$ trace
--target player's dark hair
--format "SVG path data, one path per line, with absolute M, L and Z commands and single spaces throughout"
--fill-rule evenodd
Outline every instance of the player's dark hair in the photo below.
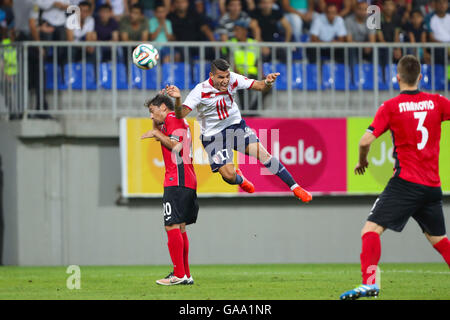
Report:
M 225 71 L 229 70 L 230 66 L 229 62 L 224 59 L 220 58 L 212 61 L 211 66 L 211 73 L 214 74 L 215 74 L 216 70 Z
M 397 67 L 397 71 L 402 81 L 409 85 L 415 85 L 418 79 L 419 75 L 421 71 L 421 66 L 419 60 L 413 55 L 404 55 L 400 60 Z
M 174 110 L 174 104 L 171 98 L 165 95 L 161 94 L 157 94 L 156 96 L 151 99 L 146 100 L 144 104 L 145 107 L 147 108 L 151 105 L 159 107 L 163 104 L 169 109 L 172 111 Z

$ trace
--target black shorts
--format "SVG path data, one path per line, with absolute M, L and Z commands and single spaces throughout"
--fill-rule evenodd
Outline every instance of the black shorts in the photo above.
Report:
M 389 183 L 374 204 L 367 220 L 397 232 L 401 232 L 405 226 L 409 218 L 412 217 L 417 221 L 422 230 L 432 236 L 442 236 L 446 234 L 442 202 L 442 191 L 440 187 L 431 187 L 406 181 L 398 177 L 390 178 Z
M 164 225 L 167 226 L 184 223 L 187 225 L 195 223 L 197 219 L 199 208 L 197 197 L 196 190 L 190 188 L 177 186 L 172 186 L 168 187 L 164 187 L 163 203 Z
M 230 126 L 213 136 L 201 136 L 202 143 L 208 156 L 212 172 L 217 172 L 219 168 L 228 163 L 233 163 L 233 150 L 235 150 L 245 154 L 245 150 L 248 145 L 260 141 L 251 128 L 247 126 L 244 120 L 241 120 L 241 122 Z

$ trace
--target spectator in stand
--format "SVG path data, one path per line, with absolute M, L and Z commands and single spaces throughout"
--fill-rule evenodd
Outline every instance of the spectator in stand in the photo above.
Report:
M 37 5 L 35 0 L 26 0 L 22 1 L 15 1 L 13 4 L 13 8 L 17 34 L 16 41 L 40 41 L 40 34 L 38 22 L 39 18 L 39 8 Z M 29 79 L 28 84 L 28 88 L 30 91 L 35 93 L 35 110 L 41 110 L 40 103 L 41 99 L 43 99 L 42 104 L 42 110 L 48 110 L 48 104 L 45 95 L 40 93 L 40 77 L 39 48 L 31 46 L 28 49 L 28 75 Z M 50 118 L 46 115 L 41 115 L 39 114 L 35 117 L 44 118 Z M 45 57 L 45 52 L 42 48 L 43 57 Z M 43 73 L 45 83 L 46 74 Z
M 143 14 L 143 9 L 138 5 L 136 4 L 130 7 L 130 15 L 122 17 L 119 23 L 119 32 L 121 41 L 137 41 L 144 42 L 148 41 L 149 33 L 149 24 L 147 18 Z M 121 53 L 119 50 L 119 60 L 123 60 L 127 68 L 128 68 L 130 61 L 131 54 L 133 49 L 131 46 L 124 46 Z
M 82 41 L 95 41 L 94 31 L 95 33 L 95 21 L 91 14 L 93 9 L 91 3 L 86 1 L 81 1 L 78 5 L 80 9 L 80 28 L 72 29 L 66 28 L 67 36 L 67 41 L 75 41 L 77 42 Z M 88 48 L 89 53 L 91 53 L 95 50 L 92 46 Z
M 227 58 L 231 61 L 233 61 L 233 70 L 238 73 L 250 78 L 257 79 L 259 76 L 258 70 L 259 48 L 251 45 L 249 46 L 234 46 L 230 48 L 230 54 Z M 250 44 L 258 41 L 248 37 L 249 31 L 249 27 L 248 22 L 241 20 L 235 23 L 234 28 L 234 36 L 229 41 L 231 42 L 246 43 Z M 257 110 L 258 97 L 257 92 L 252 90 L 239 90 L 238 93 L 239 100 L 243 110 Z
M 80 18 L 79 22 L 80 24 L 79 28 L 74 29 L 66 28 L 67 40 L 70 41 L 80 42 L 83 41 L 95 41 L 95 21 L 91 14 L 92 14 L 93 10 L 91 3 L 87 1 L 83 1 L 78 4 L 80 11 Z M 81 61 L 83 58 L 83 47 L 72 47 L 73 56 L 72 61 Z M 86 60 L 92 63 L 95 62 L 94 47 L 86 47 Z
M 18 91 L 14 88 L 18 78 L 18 54 L 15 46 L 10 46 L 14 40 L 14 16 L 12 8 L 12 2 L 9 0 L 0 0 L 0 45 L 2 45 L 0 52 L 0 64 L 2 76 L 1 84 L 2 100 L 2 108 L 5 107 L 8 111 L 10 120 L 21 119 L 23 115 L 18 107 L 19 99 Z
M 164 4 L 160 4 L 155 7 L 154 13 L 155 17 L 150 18 L 149 23 L 150 41 L 157 43 L 165 43 L 169 41 L 174 41 L 175 38 L 173 34 L 172 27 L 170 20 L 166 19 L 168 12 Z M 160 58 L 164 64 L 165 63 L 170 61 L 170 48 L 166 47 L 156 46 L 159 51 Z M 180 60 L 180 57 L 176 57 L 176 60 Z
M 410 17 L 412 9 L 412 0 L 395 0 L 396 8 L 396 13 L 399 18 L 400 18 L 402 26 L 406 25 L 410 19 Z
M 2 21 L 1 24 L 3 28 L 3 37 L 6 38 L 11 39 L 13 42 L 15 39 L 15 30 L 14 28 L 16 23 L 15 21 L 15 17 L 13 9 L 13 5 L 12 0 L 0 0 L 0 9 Z
M 318 0 L 318 6 L 320 11 L 322 12 L 326 12 L 327 10 L 327 6 L 331 4 L 332 4 L 336 5 L 338 14 L 339 16 L 344 17 L 351 13 L 352 12 L 352 8 L 354 4 L 354 0 Z
M 102 4 L 98 9 L 98 14 L 95 20 L 95 39 L 98 41 L 119 41 L 119 24 L 116 19 L 114 19 L 111 5 L 107 4 Z
M 368 28 L 366 23 L 367 19 L 367 12 L 368 6 L 367 2 L 358 2 L 355 6 L 353 10 L 353 14 L 349 15 L 345 20 L 345 24 L 347 32 L 347 42 L 365 42 L 376 43 L 376 30 Z M 363 60 L 372 61 L 372 48 L 368 47 L 359 49 L 357 48 L 349 48 L 349 60 L 350 66 L 361 63 L 363 62 L 359 60 L 360 52 Z
M 227 12 L 223 15 L 219 22 L 219 27 L 218 25 L 217 32 L 220 36 L 220 40 L 225 42 L 234 36 L 234 24 L 238 21 L 243 21 L 248 24 L 251 31 L 252 31 L 251 35 L 256 41 L 261 41 L 261 31 L 256 20 L 251 18 L 247 13 L 242 10 L 241 0 L 228 0 L 227 8 Z
M 13 4 L 13 8 L 15 24 L 16 34 L 17 35 L 16 40 L 19 41 L 26 41 L 30 40 L 39 41 L 39 33 L 38 28 L 37 21 L 39 17 L 39 7 L 35 4 L 35 0 L 23 0 L 21 1 L 15 1 Z
M 119 41 L 119 24 L 113 15 L 112 7 L 108 4 L 102 4 L 98 9 L 98 13 L 95 22 L 95 28 L 94 39 L 97 41 Z M 99 59 L 103 62 L 110 61 L 112 57 L 111 52 L 111 48 L 107 47 L 100 47 L 100 52 L 101 58 Z
M 343 18 L 338 15 L 337 5 L 333 4 L 327 4 L 326 13 L 324 14 L 320 14 L 313 20 L 310 31 L 311 37 L 311 42 L 343 42 L 346 40 L 347 32 Z M 314 64 L 317 60 L 317 49 L 308 48 L 306 52 L 307 52 L 308 61 Z M 334 58 L 336 62 L 342 63 L 344 62 L 343 49 L 334 49 Z M 331 58 L 331 49 L 327 48 L 320 49 L 320 56 L 323 58 Z
M 418 10 L 413 10 L 410 16 L 410 21 L 405 24 L 405 29 L 406 35 L 405 39 L 407 42 L 414 43 L 427 42 L 427 34 L 424 25 L 424 19 L 423 15 L 421 11 L 417 9 Z M 424 57 L 424 53 L 422 47 L 417 50 L 412 48 L 407 50 L 408 54 L 412 54 L 418 56 L 420 61 L 422 61 Z
M 90 3 L 91 5 L 92 10 L 94 11 L 96 4 L 96 0 L 70 0 L 70 5 L 80 6 L 78 5 L 82 2 L 86 2 L 86 1 Z
M 210 0 L 196 0 L 194 1 L 195 7 L 195 11 L 205 19 L 205 21 L 211 30 L 213 30 L 216 28 L 218 19 L 215 20 L 207 14 L 205 4 L 211 6 Z
M 381 19 L 381 29 L 377 31 L 377 41 L 386 43 L 387 42 L 400 42 L 400 38 L 401 24 L 400 18 L 395 14 L 396 6 L 393 0 L 385 0 L 383 4 Z M 380 64 L 383 68 L 384 72 L 384 66 L 389 63 L 396 62 L 401 58 L 402 52 L 400 48 L 395 48 L 390 50 L 387 48 L 379 48 L 379 58 Z M 392 52 L 393 61 L 389 61 L 390 52 Z
M 251 17 L 257 21 L 261 32 L 262 41 L 267 42 L 274 42 L 282 40 L 281 34 L 284 33 L 284 41 L 288 43 L 291 39 L 292 31 L 289 23 L 280 10 L 274 10 L 273 8 L 274 0 L 260 0 L 257 9 L 250 13 Z M 263 61 L 271 61 L 271 48 L 267 47 L 262 48 Z M 284 61 L 286 57 L 286 50 L 280 48 L 276 50 L 276 57 L 280 60 Z M 278 27 L 281 26 L 282 30 Z
M 153 17 L 154 17 L 156 8 L 157 7 L 161 6 L 161 5 L 165 7 L 166 11 L 169 12 L 171 7 L 171 1 L 169 0 L 130 0 L 129 3 L 131 5 L 137 4 L 141 6 L 141 8 L 143 8 L 144 15 L 149 19 Z
M 118 21 L 119 21 L 124 17 L 128 16 L 129 14 L 128 0 L 97 0 L 97 5 L 101 6 L 103 4 L 108 4 L 112 7 L 114 18 Z
M 314 6 L 315 0 L 282 0 L 282 7 L 285 13 L 285 17 L 289 22 L 291 26 L 293 34 L 293 37 L 296 42 L 300 42 L 304 26 L 306 30 L 309 29 L 310 24 L 315 16 Z
M 174 35 L 176 41 L 215 41 L 213 32 L 212 32 L 203 16 L 194 11 L 188 10 L 189 4 L 188 0 L 174 0 L 174 11 L 168 15 L 168 19 L 171 21 Z
M 413 0 L 412 3 L 412 10 L 420 10 L 422 13 L 424 17 L 425 17 L 433 12 L 432 2 L 431 2 L 428 0 Z M 426 19 L 423 20 L 426 22 Z
M 119 24 L 120 36 L 120 41 L 142 41 L 144 42 L 148 40 L 149 26 L 147 18 L 143 14 L 142 8 L 138 5 L 133 5 L 130 10 L 129 16 L 125 16 L 121 19 Z
M 449 4 L 447 0 L 433 0 L 434 5 L 435 13 L 431 18 L 429 24 L 429 38 L 431 42 L 444 43 L 450 43 L 450 13 L 448 13 Z M 449 58 L 445 56 L 445 48 L 434 48 L 434 62 L 437 64 L 445 64 L 445 60 Z
M 174 0 L 174 11 L 168 15 L 168 19 L 171 21 L 173 33 L 176 41 L 215 41 L 214 35 L 205 18 L 194 10 L 189 10 L 189 4 L 188 0 Z M 189 62 L 193 62 L 193 56 L 199 54 L 198 48 L 189 47 L 188 51 L 189 55 Z M 175 49 L 177 59 L 185 60 L 184 56 L 185 52 L 184 48 L 179 47 Z M 212 50 L 205 50 L 205 57 L 210 58 L 212 54 Z
M 242 8 L 242 11 L 248 13 L 252 11 L 256 8 L 255 1 L 256 0 L 242 0 L 241 4 Z M 228 0 L 219 0 L 219 8 L 221 15 L 222 16 L 226 14 L 228 10 Z
M 410 16 L 410 21 L 406 24 L 405 28 L 406 34 L 406 40 L 411 43 L 423 42 L 427 42 L 427 35 L 426 30 L 424 24 L 424 16 L 420 10 L 413 10 Z
M 41 17 L 40 17 L 42 21 L 40 25 L 40 39 L 44 41 L 66 40 L 66 30 L 65 26 L 66 20 L 66 11 L 70 4 L 70 0 L 36 0 L 36 2 L 39 7 L 41 11 Z

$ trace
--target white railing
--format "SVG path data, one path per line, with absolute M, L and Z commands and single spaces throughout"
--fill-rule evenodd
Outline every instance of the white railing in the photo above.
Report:
M 159 63 L 153 70 L 141 71 L 132 64 L 131 53 L 137 42 L 24 42 L 0 46 L 0 114 L 6 115 L 31 116 L 39 115 L 64 116 L 84 115 L 88 117 L 111 117 L 115 119 L 124 115 L 146 115 L 143 102 L 169 83 L 179 86 L 183 91 L 183 96 L 199 82 L 208 78 L 210 60 L 226 55 L 235 70 L 234 50 L 252 50 L 257 56 L 258 79 L 262 79 L 268 72 L 280 72 L 281 76 L 269 94 L 251 93 L 245 90 L 239 102 L 243 115 L 299 117 L 337 117 L 373 115 L 381 102 L 395 95 L 397 89 L 395 64 L 385 63 L 392 60 L 394 49 L 399 47 L 404 53 L 412 53 L 422 59 L 424 51 L 429 51 L 429 64 L 423 63 L 421 87 L 424 91 L 439 92 L 448 97 L 449 83 L 448 61 L 449 47 L 436 43 L 411 44 L 407 43 L 273 43 L 171 42 L 163 44 L 168 57 L 165 64 L 160 57 Z M 17 65 L 16 71 L 9 65 L 11 58 L 4 59 L 15 50 Z M 372 55 L 369 61 L 362 60 L 364 48 L 371 48 Z M 324 60 L 318 49 L 330 49 L 330 60 Z M 263 59 L 262 50 L 265 46 L 271 49 L 271 54 Z M 181 55 L 182 62 L 175 61 Z M 309 63 L 314 57 L 317 63 Z

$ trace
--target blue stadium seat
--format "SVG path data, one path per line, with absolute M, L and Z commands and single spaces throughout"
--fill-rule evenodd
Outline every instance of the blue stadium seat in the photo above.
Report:
M 170 85 L 172 84 L 176 86 L 181 90 L 185 89 L 185 76 L 186 70 L 188 73 L 188 77 L 190 77 L 190 66 L 191 65 L 187 64 L 187 71 L 185 67 L 185 63 L 179 62 L 175 63 L 166 63 L 162 65 L 162 82 L 161 87 L 165 87 L 168 83 Z
M 157 76 L 158 70 L 162 69 L 161 68 L 161 66 L 156 66 L 156 67 L 149 70 L 142 71 L 143 78 L 145 72 L 146 82 L 146 89 L 153 90 L 157 89 Z
M 102 88 L 109 90 L 113 89 L 112 88 L 112 64 L 109 62 L 105 63 L 101 63 L 100 68 L 100 80 Z M 126 66 L 122 63 L 117 63 L 117 79 L 116 83 L 119 90 L 128 89 Z
M 318 74 L 317 69 L 317 65 L 315 64 L 307 64 L 306 68 L 307 74 L 306 82 L 307 84 L 307 90 L 316 90 L 318 89 L 317 84 L 317 79 L 318 81 L 317 74 Z
M 264 75 L 275 72 L 279 72 L 281 74 L 280 75 L 277 79 L 274 86 L 275 86 L 277 90 L 286 90 L 287 88 L 287 69 L 285 64 L 280 63 L 276 63 L 274 67 L 273 67 L 271 63 L 264 63 L 263 66 L 263 71 Z
M 293 63 L 292 78 L 292 89 L 303 90 L 303 86 L 306 81 L 307 90 L 317 90 L 317 66 L 314 64 L 306 64 L 306 79 L 304 75 L 302 63 Z M 263 71 L 264 75 L 274 72 L 280 72 L 280 75 L 275 83 L 278 90 L 287 90 L 287 68 L 285 64 L 279 63 L 276 64 L 274 70 L 271 63 L 263 63 Z
M 435 90 L 445 90 L 446 80 L 446 74 L 444 65 L 435 65 Z
M 420 82 L 420 88 L 424 89 L 425 90 L 432 90 L 432 77 L 434 76 L 434 80 L 435 90 L 439 91 L 440 90 L 445 90 L 445 67 L 442 65 L 435 65 L 434 68 L 434 75 L 432 73 L 432 68 L 430 65 L 424 64 L 423 63 L 421 73 L 422 71 L 422 79 Z
M 70 88 L 74 90 L 82 90 L 84 86 L 83 79 L 83 63 L 72 63 L 71 65 L 67 64 L 64 67 L 64 88 Z M 96 77 L 94 65 L 86 62 L 85 67 L 85 89 L 89 90 L 93 90 L 97 89 L 96 81 Z
M 136 89 L 142 89 L 144 80 L 146 84 L 145 87 L 147 89 L 154 90 L 156 89 L 157 69 L 155 68 L 148 70 L 143 70 L 137 67 L 133 64 L 132 63 L 131 74 L 131 80 L 130 87 Z
M 304 79 L 303 74 L 303 67 L 302 63 L 294 63 L 292 73 L 293 71 L 292 78 L 292 85 L 293 89 L 297 89 L 302 90 L 303 88 Z
M 45 88 L 48 90 L 53 90 L 54 88 L 54 82 L 53 75 L 54 77 L 53 70 L 54 72 L 53 63 L 47 63 L 44 65 L 45 77 Z M 57 75 L 56 80 L 58 89 L 61 90 L 67 89 L 67 87 L 64 83 L 62 77 L 61 69 L 57 67 Z
M 193 79 L 189 78 L 189 89 L 190 89 L 194 88 L 197 84 L 206 80 L 209 78 L 210 66 L 210 64 L 209 63 L 205 63 L 205 73 L 203 78 L 201 78 L 200 71 L 200 63 L 196 63 L 194 66 L 193 71 L 192 78 Z
M 374 90 L 374 71 L 373 64 L 362 64 L 362 74 L 360 78 L 359 70 L 360 66 L 357 64 L 353 66 L 353 71 L 355 82 L 355 88 L 359 90 L 359 84 L 360 82 L 363 90 Z M 388 88 L 383 78 L 382 69 L 379 65 L 378 70 L 378 84 L 379 90 L 387 90 Z
M 399 87 L 397 77 L 397 65 L 395 64 L 389 64 L 391 65 L 386 65 L 385 70 L 385 82 L 388 89 L 389 89 L 390 83 L 391 82 L 394 90 L 399 90 Z
M 429 65 L 427 64 L 423 64 L 421 67 L 422 78 L 419 84 L 419 88 L 425 90 L 430 90 L 432 85 L 431 84 L 431 69 Z
M 130 87 L 134 89 L 142 89 L 143 75 L 143 70 L 142 70 L 134 65 L 135 64 L 132 64 L 131 75 L 131 80 Z
M 349 90 L 355 90 L 356 88 L 351 79 L 350 71 L 346 68 L 344 64 L 324 64 L 322 67 L 322 89 L 326 90 L 334 88 L 336 90 L 346 90 L 346 85 Z

